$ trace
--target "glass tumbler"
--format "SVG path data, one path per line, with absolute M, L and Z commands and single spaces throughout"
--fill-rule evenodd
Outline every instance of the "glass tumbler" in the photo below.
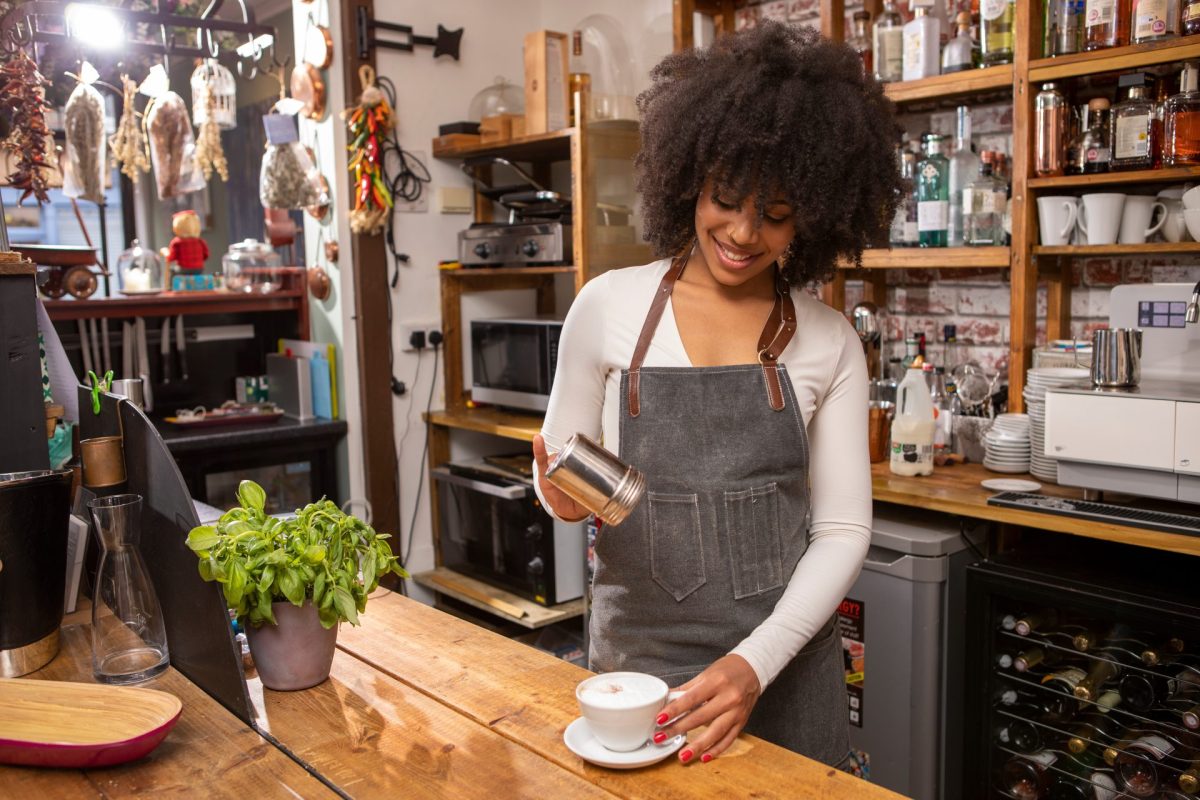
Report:
M 133 494 L 121 494 L 94 499 L 88 503 L 103 549 L 92 611 L 92 653 L 94 677 L 99 682 L 113 684 L 129 684 L 148 680 L 163 672 L 169 664 L 168 646 L 161 609 L 153 586 L 138 548 L 143 497 Z

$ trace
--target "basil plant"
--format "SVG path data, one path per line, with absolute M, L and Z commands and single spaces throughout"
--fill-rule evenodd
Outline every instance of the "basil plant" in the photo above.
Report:
M 371 526 L 341 511 L 333 502 L 324 499 L 301 508 L 293 519 L 282 519 L 265 514 L 266 493 L 255 481 L 243 480 L 236 492 L 240 505 L 224 513 L 214 525 L 201 525 L 188 532 L 187 544 L 199 557 L 199 573 L 204 580 L 220 582 L 227 604 L 241 620 L 257 627 L 265 622 L 276 623 L 271 603 L 286 600 L 300 607 L 309 599 L 316 606 L 321 624 L 328 629 L 343 620 L 357 626 L 359 613 L 364 611 L 368 595 L 375 590 L 381 577 L 389 573 L 409 577 L 386 542 L 388 534 L 377 534 Z

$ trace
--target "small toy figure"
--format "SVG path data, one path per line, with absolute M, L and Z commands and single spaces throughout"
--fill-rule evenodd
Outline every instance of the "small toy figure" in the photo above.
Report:
M 198 216 L 194 210 L 186 210 L 175 213 L 172 218 L 172 229 L 175 236 L 161 252 L 168 263 L 173 265 L 172 289 L 177 291 L 182 290 L 214 289 L 212 277 L 203 274 L 205 263 L 210 254 L 209 248 L 204 240 L 200 238 L 201 224 Z

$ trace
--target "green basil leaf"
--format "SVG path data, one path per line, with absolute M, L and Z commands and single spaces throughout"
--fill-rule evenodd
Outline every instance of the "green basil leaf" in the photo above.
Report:
M 329 608 L 319 608 L 318 613 L 319 621 L 325 629 L 329 629 L 336 625 L 339 619 L 337 612 Z
M 304 555 L 305 560 L 310 564 L 318 564 L 325 560 L 326 554 L 326 549 L 324 545 L 316 544 L 307 546 Z
M 293 568 L 285 568 L 281 579 L 280 588 L 286 598 L 296 606 L 302 606 L 305 598 L 305 586 L 299 574 Z
M 375 587 L 376 565 L 377 553 L 373 550 L 368 550 L 363 559 L 362 574 L 362 582 L 371 590 Z
M 209 550 L 216 546 L 220 540 L 220 535 L 215 527 L 205 525 L 194 528 L 189 532 L 186 542 L 187 546 L 194 551 Z
M 239 502 L 243 508 L 252 509 L 261 512 L 265 511 L 266 493 L 259 484 L 249 480 L 243 480 L 239 485 L 237 492 L 237 497 Z
M 269 594 L 269 590 L 276 573 L 276 569 L 274 565 L 269 564 L 263 568 L 260 578 L 257 583 L 258 590 L 262 593 Z
M 350 592 L 340 586 L 334 588 L 334 602 L 338 612 L 342 618 L 354 625 L 359 625 L 355 601 Z
M 204 581 L 209 582 L 213 581 L 213 572 L 210 560 L 206 557 L 203 557 L 198 561 L 199 573 Z

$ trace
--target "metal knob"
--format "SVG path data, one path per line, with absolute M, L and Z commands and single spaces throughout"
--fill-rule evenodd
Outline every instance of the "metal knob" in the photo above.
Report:
M 491 250 L 490 246 L 486 242 L 482 242 L 475 245 L 473 250 L 476 255 L 482 258 L 486 258 L 490 256 Z
M 531 239 L 524 242 L 521 246 L 521 252 L 528 257 L 535 257 L 541 249 L 536 240 Z
M 538 523 L 535 523 L 528 526 L 525 530 L 525 539 L 534 540 L 540 539 L 543 533 L 542 525 Z
M 544 571 L 544 561 L 539 557 L 535 557 L 528 563 L 526 568 L 529 575 L 535 577 L 542 575 Z

